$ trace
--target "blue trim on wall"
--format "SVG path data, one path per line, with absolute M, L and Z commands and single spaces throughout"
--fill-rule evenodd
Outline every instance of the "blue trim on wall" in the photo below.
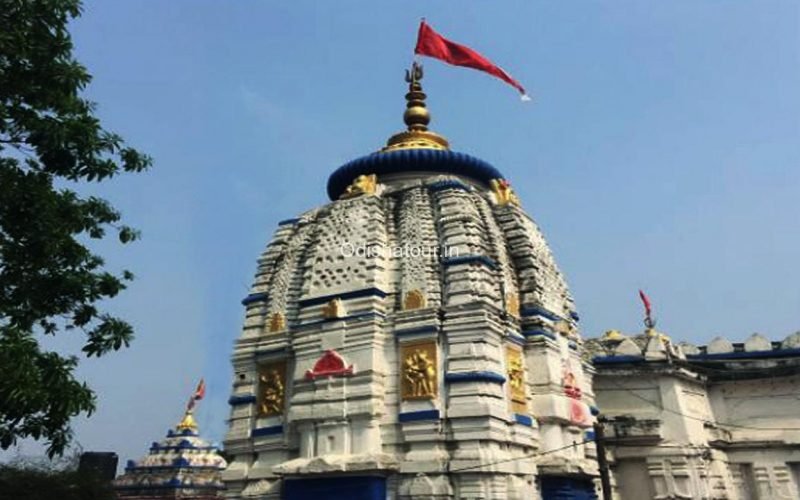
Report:
M 379 176 L 386 174 L 405 172 L 426 172 L 454 174 L 478 180 L 488 185 L 490 180 L 504 177 L 495 167 L 484 161 L 466 154 L 447 150 L 417 149 L 408 149 L 382 153 L 374 153 L 353 160 L 341 166 L 328 178 L 327 191 L 330 200 L 336 200 L 359 175 L 375 174 Z
M 253 354 L 257 356 L 280 355 L 285 355 L 288 350 L 286 347 L 271 349 L 256 350 Z
M 800 356 L 800 349 L 797 348 L 793 349 L 784 349 L 764 351 L 735 352 L 704 354 L 696 354 L 686 355 L 687 359 L 699 361 L 708 360 L 733 359 L 762 359 Z
M 486 382 L 502 384 L 505 383 L 506 379 L 505 375 L 490 371 L 471 371 L 467 372 L 450 372 L 445 374 L 445 381 L 452 383 L 469 382 Z
M 447 180 L 439 181 L 429 184 L 428 188 L 433 191 L 441 191 L 447 189 L 458 189 L 466 191 L 470 191 L 470 187 L 460 181 L 451 179 L 452 180 Z
M 374 296 L 384 298 L 389 294 L 375 287 L 362 289 L 346 292 L 339 294 L 335 294 L 305 299 L 298 301 L 299 307 L 307 307 L 327 303 L 332 300 L 338 298 L 342 300 Z
M 524 425 L 529 426 L 533 426 L 533 420 L 530 416 L 522 414 L 515 413 L 514 418 L 515 422 Z
M 518 345 L 523 346 L 524 346 L 525 342 L 526 342 L 526 338 L 523 336 L 514 332 L 508 332 L 506 339 L 511 342 Z
M 640 355 L 614 355 L 612 356 L 597 356 L 592 359 L 592 364 L 616 364 L 640 362 L 644 360 L 644 357 Z
M 342 318 L 327 318 L 298 325 L 296 325 L 295 329 L 300 329 L 317 325 L 336 321 L 355 320 L 359 320 L 367 318 L 375 317 L 383 320 L 387 315 L 376 311 L 371 311 L 340 317 Z
M 245 395 L 231 396 L 228 401 L 229 406 L 235 406 L 249 404 L 256 402 L 256 396 L 252 394 Z
M 595 432 L 592 430 L 588 430 L 584 432 L 584 439 L 588 441 L 594 441 L 596 436 L 595 437 Z
M 466 256 L 446 257 L 442 259 L 442 265 L 447 266 L 475 263 L 480 263 L 492 269 L 496 269 L 498 266 L 496 262 L 489 257 L 482 255 L 464 255 Z
M 520 315 L 523 317 L 537 316 L 541 316 L 551 320 L 552 321 L 559 321 L 565 319 L 560 316 L 548 310 L 538 306 L 524 306 L 521 308 Z
M 578 313 L 574 311 L 571 311 L 569 315 L 571 316 L 569 317 L 575 321 L 575 322 L 579 322 L 580 321 L 580 317 Z
M 300 221 L 300 219 L 298 218 L 288 218 L 290 219 L 285 219 L 278 222 L 278 226 L 289 225 L 293 225 Z
M 284 433 L 283 432 L 283 425 L 276 425 L 274 426 L 265 427 L 257 428 L 253 428 L 251 432 L 251 437 L 255 437 L 270 436 Z
M 437 408 L 433 410 L 426 410 L 406 412 L 398 414 L 398 422 L 408 422 L 424 420 L 438 420 L 440 417 L 440 412 Z
M 268 292 L 260 292 L 258 293 L 251 294 L 242 299 L 241 304 L 246 306 L 254 302 L 266 300 L 268 297 Z
M 578 350 L 578 344 L 573 341 L 569 341 L 568 343 L 568 347 L 573 350 Z
M 556 335 L 553 333 L 546 330 L 540 329 L 532 329 L 530 330 L 525 330 L 521 332 L 524 337 L 528 337 L 541 336 L 548 338 L 552 340 L 556 340 Z
M 405 336 L 412 335 L 429 333 L 438 334 L 439 329 L 438 326 L 430 325 L 426 326 L 412 328 L 402 329 L 398 329 L 394 332 L 396 337 L 400 337 Z

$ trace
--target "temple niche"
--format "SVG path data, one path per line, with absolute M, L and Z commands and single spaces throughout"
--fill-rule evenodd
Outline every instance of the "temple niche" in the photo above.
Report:
M 224 448 L 231 461 L 223 476 L 229 498 L 410 499 L 414 498 L 469 499 L 595 498 L 597 468 L 591 430 L 596 414 L 590 364 L 584 360 L 578 320 L 570 292 L 537 225 L 524 209 L 510 182 L 490 163 L 451 149 L 448 140 L 428 128 L 430 117 L 421 85 L 422 67 L 414 65 L 407 75 L 406 130 L 393 135 L 381 150 L 346 163 L 331 174 L 326 188 L 332 202 L 282 222 L 259 260 L 253 289 L 244 300 L 246 318 L 233 355 L 234 375 L 229 426 Z

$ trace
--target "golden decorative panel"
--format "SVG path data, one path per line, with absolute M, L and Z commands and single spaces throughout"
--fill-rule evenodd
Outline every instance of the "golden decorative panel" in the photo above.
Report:
M 283 414 L 285 408 L 286 394 L 286 361 L 280 361 L 262 365 L 259 369 L 258 408 L 258 417 L 265 417 L 279 415 Z
M 524 363 L 522 353 L 520 348 L 516 346 L 506 346 L 506 361 L 508 384 L 508 391 L 511 404 L 512 410 L 519 413 L 523 413 L 527 412 L 527 402 L 524 378 Z
M 508 204 L 519 206 L 520 202 L 509 182 L 504 179 L 492 179 L 490 182 L 490 186 L 494 196 L 497 205 L 503 206 Z
M 322 309 L 322 313 L 324 318 L 329 319 L 340 318 L 345 316 L 345 312 L 343 304 L 341 299 L 335 298 L 328 302 Z
M 427 301 L 425 296 L 422 291 L 417 289 L 413 289 L 406 294 L 403 306 L 403 310 L 411 310 L 423 308 L 427 306 Z
M 280 312 L 276 312 L 271 315 L 269 323 L 269 332 L 278 332 L 284 330 L 286 327 L 286 322 L 283 313 Z
M 403 400 L 420 399 L 434 399 L 438 392 L 438 353 L 436 341 L 426 341 L 402 345 L 401 350 L 401 396 Z
M 377 176 L 373 173 L 368 175 L 360 175 L 347 187 L 345 191 L 340 197 L 342 199 L 353 198 L 362 195 L 372 195 L 376 194 L 377 188 Z
M 506 311 L 510 314 L 516 317 L 520 317 L 520 303 L 519 298 L 516 294 L 512 293 L 508 293 L 506 296 Z

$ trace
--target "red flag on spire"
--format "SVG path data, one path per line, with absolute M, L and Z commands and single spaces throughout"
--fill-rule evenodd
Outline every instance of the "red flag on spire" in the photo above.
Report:
M 202 377 L 197 386 L 195 391 L 190 398 L 187 404 L 187 410 L 191 410 L 195 407 L 195 402 L 202 399 L 205 395 L 206 388 L 204 380 Z
M 640 289 L 639 291 L 639 295 L 642 301 L 645 308 L 646 316 L 648 318 L 650 318 L 652 310 L 650 301 L 646 294 Z
M 206 388 L 205 384 L 204 379 L 201 378 L 196 389 L 194 394 L 193 397 L 194 400 L 202 400 L 205 395 Z
M 522 85 L 501 68 L 471 48 L 451 41 L 443 37 L 432 29 L 423 19 L 420 25 L 416 47 L 415 54 L 432 57 L 453 65 L 467 67 L 483 71 L 504 81 L 518 90 L 522 96 L 522 100 L 530 100 Z

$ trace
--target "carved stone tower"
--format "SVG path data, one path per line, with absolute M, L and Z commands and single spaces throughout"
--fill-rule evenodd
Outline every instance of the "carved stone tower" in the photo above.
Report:
M 330 203 L 283 222 L 260 259 L 252 291 L 244 300 L 247 317 L 233 356 L 234 374 L 230 424 L 224 447 L 231 463 L 224 476 L 229 498 L 474 499 L 594 498 L 595 459 L 590 430 L 594 411 L 590 366 L 582 361 L 578 322 L 569 290 L 537 225 L 522 209 L 514 191 L 498 170 L 478 158 L 450 150 L 448 140 L 426 128 L 430 119 L 420 81 L 423 71 L 416 64 L 408 74 L 406 130 L 393 136 L 381 150 L 340 166 L 328 180 Z

